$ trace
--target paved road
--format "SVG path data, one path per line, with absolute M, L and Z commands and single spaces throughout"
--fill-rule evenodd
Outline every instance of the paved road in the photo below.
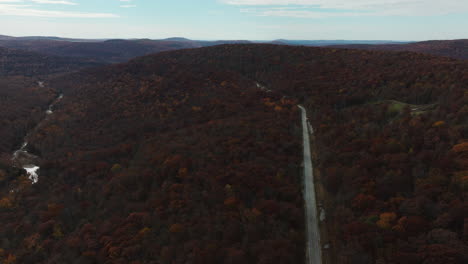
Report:
M 307 256 L 306 264 L 322 264 L 322 257 L 319 227 L 319 220 L 317 212 L 317 207 L 313 174 L 311 157 L 309 133 L 309 129 L 306 110 L 304 107 L 299 105 L 298 107 L 301 109 L 302 115 L 303 138 L 304 160 L 304 195 L 305 203 L 306 225 L 306 230 L 307 234 L 306 238 Z

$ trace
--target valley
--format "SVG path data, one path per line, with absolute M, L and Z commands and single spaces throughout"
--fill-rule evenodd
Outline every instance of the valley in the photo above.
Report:
M 41 126 L 53 112 L 55 105 L 61 101 L 63 97 L 63 94 L 60 94 L 48 107 L 45 113 L 46 114 L 45 118 L 38 123 L 36 127 L 34 127 L 31 131 L 27 133 L 20 148 L 18 150 L 14 151 L 11 160 L 13 166 L 24 169 L 27 173 L 28 177 L 34 185 L 39 181 L 39 177 L 38 170 L 41 168 L 36 164 L 40 163 L 40 157 L 37 156 L 28 152 L 27 147 L 28 149 L 28 136 Z M 44 88 L 44 86 L 40 84 L 40 88 Z

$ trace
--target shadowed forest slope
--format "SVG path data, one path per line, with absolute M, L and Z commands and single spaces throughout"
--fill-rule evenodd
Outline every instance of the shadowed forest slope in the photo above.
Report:
M 21 144 L 24 136 L 35 126 L 39 120 L 43 118 L 47 104 L 51 102 L 55 96 L 55 92 L 50 89 L 44 88 L 39 86 L 38 82 L 30 78 L 19 76 L 14 77 L 0 77 L 0 103 L 1 107 L 0 116 L 0 155 L 10 153 L 13 149 Z

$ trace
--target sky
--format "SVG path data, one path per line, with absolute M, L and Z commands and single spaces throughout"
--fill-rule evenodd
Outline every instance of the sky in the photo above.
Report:
M 410 40 L 455 39 L 468 38 L 468 0 L 0 0 L 0 35 L 21 36 L 54 36 L 78 38 L 144 38 L 159 39 L 171 37 L 183 37 L 202 40 L 228 40 L 232 39 L 259 40 L 289 39 L 304 40 Z

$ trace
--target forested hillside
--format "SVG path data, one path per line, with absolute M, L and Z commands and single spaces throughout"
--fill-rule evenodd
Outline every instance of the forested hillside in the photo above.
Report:
M 225 46 L 197 51 L 197 59 L 192 59 L 196 54 L 177 52 L 170 55 L 181 61 L 214 68 L 235 70 L 259 81 L 271 89 L 301 99 L 311 112 L 316 132 L 316 148 L 319 172 L 333 202 L 327 206 L 329 231 L 332 236 L 332 255 L 338 263 L 372 263 L 376 261 L 400 263 L 464 263 L 467 259 L 467 230 L 468 205 L 466 201 L 467 139 L 467 88 L 468 68 L 465 62 L 410 53 L 396 53 L 308 48 L 290 48 L 275 46 Z
M 306 107 L 315 130 L 314 150 L 316 174 L 325 191 L 318 199 L 326 206 L 330 256 L 335 263 L 466 263 L 468 259 L 468 205 L 466 201 L 468 161 L 468 117 L 467 100 L 468 66 L 466 62 L 420 54 L 266 45 L 224 45 L 207 48 L 167 52 L 139 58 L 126 63 L 62 76 L 50 82 L 50 87 L 64 92 L 65 96 L 54 115 L 31 138 L 33 147 L 40 151 L 46 162 L 41 167 L 39 183 L 30 187 L 21 177 L 10 180 L 2 186 L 0 209 L 2 248 L 5 261 L 14 260 L 20 263 L 301 263 L 304 259 L 304 221 L 300 166 L 302 157 L 299 102 Z
M 13 77 L 0 77 L 0 155 L 9 154 L 13 149 L 21 144 L 23 139 L 27 132 L 31 130 L 39 120 L 43 118 L 47 104 L 53 100 L 55 93 L 56 92 L 40 86 L 38 82 L 31 78 L 19 76 Z
M 80 69 L 90 67 L 103 65 L 103 63 L 99 63 L 84 59 L 76 58 L 62 57 L 50 56 L 38 53 L 12 49 L 0 48 L 0 76 L 12 76 L 16 75 L 27 76 L 37 76 L 50 75 L 60 73 L 69 72 Z
M 467 259 L 467 229 L 468 205 L 466 201 L 467 137 L 467 87 L 468 69 L 466 63 L 443 58 L 420 55 L 412 53 L 394 53 L 308 48 L 289 48 L 274 46 L 226 46 L 198 51 L 198 60 L 188 59 L 195 54 L 181 53 L 173 54 L 178 60 L 220 69 L 234 69 L 258 80 L 271 89 L 301 99 L 311 112 L 316 132 L 316 148 L 321 177 L 334 202 L 327 207 L 329 218 L 329 231 L 335 238 L 333 255 L 338 263 L 372 263 L 377 260 L 400 263 L 464 263 Z
M 22 142 L 24 136 L 44 117 L 47 106 L 57 95 L 58 91 L 47 86 L 49 79 L 59 75 L 85 68 L 101 65 L 101 64 L 78 58 L 68 58 L 49 56 L 41 54 L 11 49 L 0 48 L 0 145 L 0 157 L 4 158 L 4 154 L 9 153 Z
M 8 186 L 20 190 L 3 198 L 10 202 L 3 207 L 0 215 L 3 225 L 0 232 L 8 242 L 3 244 L 3 249 L 21 262 L 43 263 L 56 262 L 79 263 L 111 262 L 118 263 L 186 263 L 299 263 L 304 261 L 303 221 L 300 168 L 301 148 L 299 113 L 294 101 L 281 99 L 279 94 L 267 94 L 258 89 L 255 82 L 231 71 L 206 71 L 194 68 L 168 57 L 155 61 L 135 62 L 80 73 L 64 77 L 50 86 L 63 88 L 65 95 L 56 112 L 31 138 L 31 143 L 48 162 L 41 165 L 41 177 L 39 183 L 31 187 L 18 180 Z
M 93 61 L 103 63 L 109 63 L 124 62 L 136 57 L 164 51 L 219 45 L 220 44 L 245 43 L 248 41 L 199 41 L 180 38 L 176 38 L 159 40 L 142 39 L 128 40 L 121 39 L 109 40 L 87 40 L 73 41 L 65 39 L 41 38 L 12 38 L 0 39 L 0 47 L 10 48 L 33 52 L 36 52 L 50 56 L 54 56 L 84 58 Z
M 66 58 L 50 56 L 36 53 L 10 49 L 0 48 L 0 160 L 8 159 L 8 155 L 17 147 L 21 144 L 24 137 L 45 115 L 45 111 L 48 105 L 57 95 L 57 90 L 52 89 L 47 86 L 49 79 L 62 74 L 84 68 L 95 66 L 102 65 L 91 61 L 77 58 Z
M 338 45 L 334 47 L 341 48 L 361 49 L 370 50 L 395 51 L 409 51 L 413 52 L 430 54 L 435 55 L 449 57 L 457 59 L 468 59 L 468 39 L 461 39 L 459 40 L 449 40 L 429 41 L 425 41 L 406 44 L 390 44 L 368 45 L 357 44 L 349 45 Z

